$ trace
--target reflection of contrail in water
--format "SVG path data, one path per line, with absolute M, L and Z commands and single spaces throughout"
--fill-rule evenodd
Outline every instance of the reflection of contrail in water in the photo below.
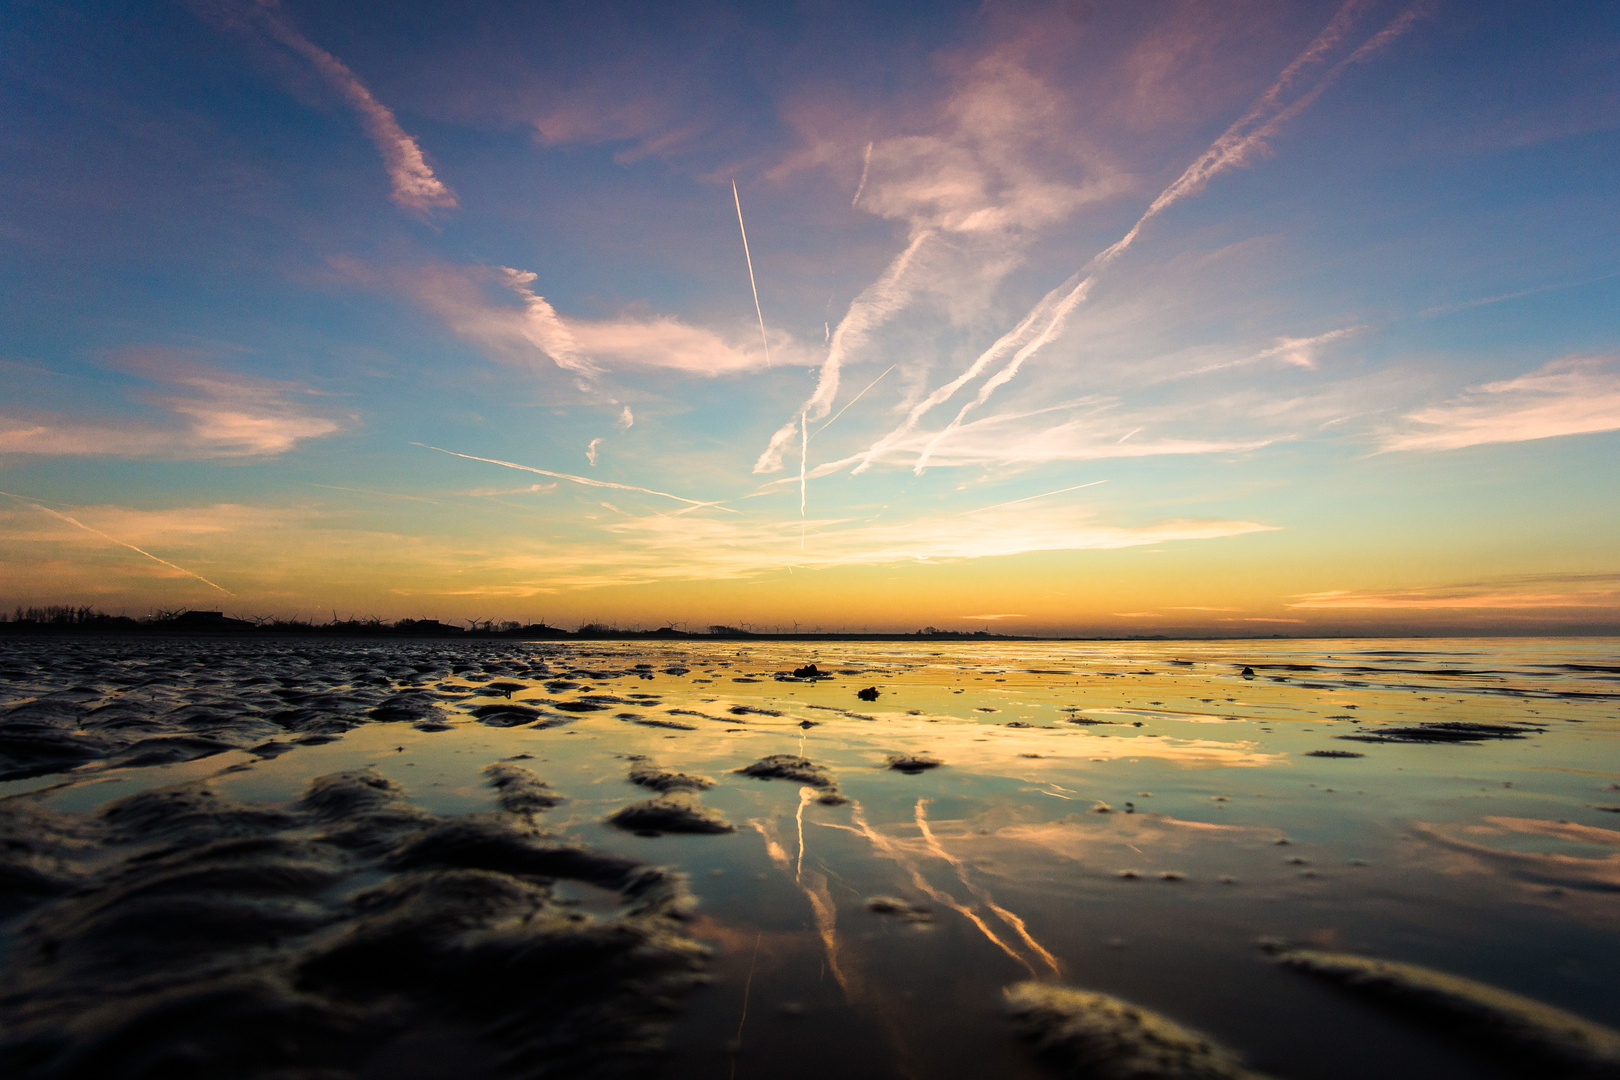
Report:
M 859 803 L 852 802 L 852 818 L 858 827 L 850 830 L 862 833 L 880 853 L 894 861 L 911 875 L 913 883 L 922 891 L 937 902 L 954 910 L 974 924 L 988 940 L 1025 968 L 1033 978 L 1038 974 L 1027 960 L 1002 940 L 976 912 L 958 902 L 955 898 L 931 885 L 921 874 L 913 862 L 900 851 L 893 841 L 879 833 L 870 826 Z M 828 827 L 849 828 L 835 825 Z
M 690 504 L 689 510 L 711 507 L 733 513 L 740 513 L 717 502 L 705 502 L 689 499 L 668 493 L 636 486 L 597 480 L 585 477 L 546 470 L 502 460 L 469 455 L 422 443 L 411 444 L 465 459 L 478 461 L 574 482 L 585 486 L 630 491 L 663 497 Z
M 798 855 L 795 878 L 797 882 L 802 876 L 802 866 L 805 849 L 803 822 L 803 817 L 805 806 L 816 798 L 818 794 L 816 790 L 807 786 L 802 786 L 799 790 L 799 802 L 796 815 L 796 820 L 798 836 Z
M 915 820 L 929 850 L 952 865 L 963 884 L 1013 929 L 1021 938 L 1051 969 L 1055 976 L 1062 974 L 1057 958 L 1033 938 L 1022 919 L 995 902 L 988 891 L 974 884 L 968 877 L 966 866 L 958 859 L 948 853 L 938 841 L 931 829 L 927 818 L 926 809 L 931 800 L 919 798 L 915 810 Z
M 68 515 L 59 512 L 21 496 L 6 492 L 0 492 L 23 503 L 95 535 L 109 542 L 136 552 L 161 564 L 204 583 L 234 598 L 235 594 L 204 577 L 170 562 L 134 545 L 117 539 L 99 530 L 89 526 Z
M 850 972 L 846 972 L 836 931 L 836 908 L 827 885 L 825 876 L 818 873 L 811 873 L 808 884 L 801 880 L 803 851 L 802 820 L 803 807 L 809 800 L 804 797 L 803 790 L 815 794 L 813 789 L 803 788 L 799 807 L 800 829 L 799 872 L 795 874 L 795 881 L 809 900 L 818 935 L 823 944 L 827 965 L 849 1001 L 860 988 Z M 753 819 L 749 823 L 765 840 L 767 853 L 774 863 L 785 872 L 790 868 L 790 858 L 775 837 L 774 823 Z
M 767 366 L 771 366 L 768 341 L 751 261 L 743 218 L 735 180 L 732 184 L 742 237 L 751 285 L 763 341 Z

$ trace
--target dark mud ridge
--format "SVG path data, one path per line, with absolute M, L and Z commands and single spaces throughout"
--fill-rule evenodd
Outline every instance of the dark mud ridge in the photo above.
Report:
M 1530 724 L 1509 725 L 1467 722 L 1435 722 L 1403 727 L 1382 728 L 1336 737 L 1344 740 L 1368 742 L 1431 743 L 1475 742 L 1490 739 L 1519 739 L 1544 732 L 1546 728 Z
M 9 640 L 0 659 L 0 781 L 62 772 L 92 764 L 114 767 L 151 766 L 198 759 L 234 749 L 272 757 L 303 744 L 329 742 L 363 723 L 407 723 L 424 732 L 447 731 L 453 718 L 498 727 L 554 727 L 631 699 L 605 694 L 586 694 L 576 700 L 531 699 L 527 704 L 510 700 L 511 694 L 557 674 L 585 677 L 595 682 L 652 676 L 642 669 L 585 670 L 575 667 L 579 652 L 559 646 L 459 643 L 451 647 L 428 642 L 129 640 Z M 505 700 L 473 704 L 452 716 L 445 707 L 459 707 L 470 697 L 500 697 Z M 484 685 L 473 687 L 438 682 L 449 677 Z M 550 706 L 562 713 L 541 711 L 535 704 Z
M 759 779 L 781 779 L 795 782 L 820 790 L 821 794 L 816 801 L 828 805 L 839 805 L 848 801 L 839 792 L 838 783 L 824 767 L 800 756 L 774 753 L 735 771 L 739 774 Z
M 1278 963 L 1339 986 L 1355 995 L 1383 1004 L 1409 1019 L 1416 1019 L 1474 1045 L 1484 1044 L 1509 1057 L 1524 1076 L 1615 1080 L 1620 1074 L 1620 1032 L 1555 1007 L 1479 982 L 1415 965 L 1349 954 L 1285 948 L 1276 955 Z
M 1004 992 L 1009 1017 L 1045 1061 L 1060 1075 L 1085 1080 L 1266 1080 L 1246 1068 L 1234 1053 L 1158 1014 L 1104 993 L 1025 981 L 1008 987 Z
M 691 899 L 679 875 L 547 838 L 527 818 L 556 798 L 533 773 L 505 763 L 490 773 L 503 803 L 515 810 L 445 819 L 413 806 L 400 787 L 372 772 L 317 777 L 296 803 L 247 805 L 231 802 L 205 781 L 145 791 L 88 813 L 54 812 L 35 795 L 0 800 L 0 896 L 7 922 L 7 973 L 0 999 L 0 1074 L 12 1080 L 145 1077 L 304 1080 L 622 1076 L 649 1072 L 675 997 L 701 979 L 705 951 L 686 936 L 684 916 Z M 618 896 L 614 913 L 590 916 L 557 892 L 558 882 L 581 883 Z

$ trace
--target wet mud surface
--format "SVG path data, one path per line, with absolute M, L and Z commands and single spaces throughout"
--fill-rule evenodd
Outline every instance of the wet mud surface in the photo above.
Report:
M 492 1077 L 653 1075 L 672 1077 L 1271 1077 L 1319 1080 L 1617 1075 L 1620 953 L 1620 641 L 865 644 L 188 641 L 6 641 L 0 665 L 0 1068 L 5 1077 Z

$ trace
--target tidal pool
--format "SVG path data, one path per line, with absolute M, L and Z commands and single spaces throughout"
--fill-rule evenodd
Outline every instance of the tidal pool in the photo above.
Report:
M 0 646 L 0 807 L 10 809 L 4 961 L 50 988 L 54 962 L 37 951 L 43 925 L 71 945 L 64 905 L 83 902 L 115 842 L 84 824 L 137 793 L 187 784 L 240 808 L 297 808 L 273 827 L 330 854 L 324 878 L 287 983 L 300 993 L 352 925 L 331 912 L 407 864 L 385 844 L 422 844 L 441 816 L 495 829 L 515 804 L 485 770 L 506 761 L 529 793 L 521 824 L 601 858 L 589 873 L 557 877 L 538 907 L 604 927 L 639 902 L 630 868 L 666 868 L 686 877 L 682 898 L 664 875 L 657 912 L 636 908 L 637 931 L 677 960 L 629 996 L 647 1023 L 603 1027 L 603 1056 L 570 1044 L 565 1075 L 646 1065 L 669 1077 L 1114 1075 L 1034 1046 L 1009 1019 L 1005 988 L 1029 981 L 1109 994 L 1220 1044 L 1257 1074 L 1299 1078 L 1614 1075 L 1620 1061 L 1541 1048 L 1496 1012 L 1334 980 L 1298 957 L 1353 954 L 1468 980 L 1615 1028 L 1620 1015 L 1620 644 L 1612 639 L 935 643 L 220 641 L 9 641 Z M 314 1042 L 305 1066 L 353 1076 L 544 1075 L 553 1032 L 495 1052 L 463 1049 L 492 1036 L 464 1017 L 432 1052 L 402 1052 L 398 1027 L 375 1027 L 375 1052 L 334 1064 Z M 302 797 L 313 778 L 360 773 L 381 778 L 400 818 L 382 840 L 346 841 Z M 0 1002 L 12 1022 L 66 1025 L 100 993 L 86 975 L 52 1020 L 17 990 Z M 0 1051 L 21 1076 L 80 1075 L 39 1040 Z M 506 988 L 501 1024 L 518 1024 L 520 986 Z M 139 861 L 140 835 L 120 833 L 121 857 Z M 502 862 L 456 872 L 540 874 Z M 142 993 L 126 969 L 106 995 Z M 675 937 L 708 947 L 680 953 Z

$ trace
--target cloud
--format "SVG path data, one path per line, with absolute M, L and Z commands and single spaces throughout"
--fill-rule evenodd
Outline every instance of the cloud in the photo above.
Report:
M 443 320 L 454 334 L 483 348 L 495 360 L 529 367 L 554 366 L 587 381 L 613 370 L 658 370 L 703 377 L 734 375 L 768 367 L 767 358 L 752 324 L 733 326 L 725 333 L 662 315 L 593 319 L 565 317 L 533 289 L 537 274 L 515 268 L 434 264 L 399 273 L 375 272 L 343 259 L 334 264 L 352 277 L 370 281 L 381 280 L 410 292 L 421 305 Z M 791 336 L 780 330 L 772 330 L 772 349 L 798 364 L 805 358 Z M 620 424 L 634 423 L 627 407 L 620 415 Z
M 1620 358 L 1612 356 L 1560 358 L 1520 377 L 1474 387 L 1448 402 L 1407 414 L 1408 430 L 1386 433 L 1379 448 L 1384 451 L 1447 450 L 1485 444 L 1526 441 L 1561 436 L 1620 430 Z
M 921 475 L 940 442 L 953 434 L 971 411 L 986 403 L 997 390 L 1017 376 L 1025 363 L 1062 334 L 1076 308 L 1087 300 L 1097 278 L 1131 246 L 1148 223 L 1177 202 L 1202 190 L 1215 175 L 1244 164 L 1267 149 L 1269 139 L 1334 83 L 1349 64 L 1363 62 L 1410 27 L 1418 7 L 1409 9 L 1300 91 L 1301 74 L 1323 63 L 1338 48 L 1367 8 L 1366 0 L 1348 0 L 1317 38 L 1285 68 L 1274 83 L 1173 182 L 1160 193 L 1124 235 L 1060 285 L 1048 292 L 1019 324 L 983 352 L 965 372 L 913 410 L 903 425 L 879 444 L 911 430 L 925 411 L 953 396 L 966 383 L 979 377 L 992 363 L 1008 357 L 1001 368 L 985 380 L 974 399 L 961 406 L 956 415 L 919 453 L 912 468 Z M 871 465 L 869 456 L 859 468 Z
M 1560 608 L 1620 608 L 1620 574 L 1536 575 L 1454 585 L 1375 591 L 1335 590 L 1302 594 L 1286 606 L 1297 609 L 1447 610 L 1466 609 L 1502 610 Z
M 1022 618 L 1027 617 L 1021 614 L 1009 614 L 975 614 L 958 616 L 955 618 L 966 620 L 994 620 L 1018 618 Z
M 600 437 L 592 439 L 588 445 L 586 451 L 586 456 L 589 464 L 594 467 L 597 463 L 600 445 L 604 440 Z
M 86 417 L 55 413 L 19 411 L 0 415 L 0 453 L 48 456 L 103 456 L 133 458 L 246 458 L 275 456 L 293 450 L 302 442 L 338 433 L 345 424 L 313 407 L 316 391 L 300 384 L 267 380 L 220 371 L 166 349 L 124 352 L 115 362 L 123 369 L 157 383 L 162 389 L 142 392 L 139 398 L 166 411 L 170 419 L 160 422 L 122 417 Z
M 393 202 L 420 215 L 457 206 L 456 194 L 436 177 L 415 140 L 402 129 L 392 111 L 380 102 L 344 63 L 306 38 L 283 17 L 274 1 L 260 3 L 217 0 L 204 10 L 228 23 L 256 29 L 307 61 L 345 100 L 358 117 L 380 153 L 391 182 Z

